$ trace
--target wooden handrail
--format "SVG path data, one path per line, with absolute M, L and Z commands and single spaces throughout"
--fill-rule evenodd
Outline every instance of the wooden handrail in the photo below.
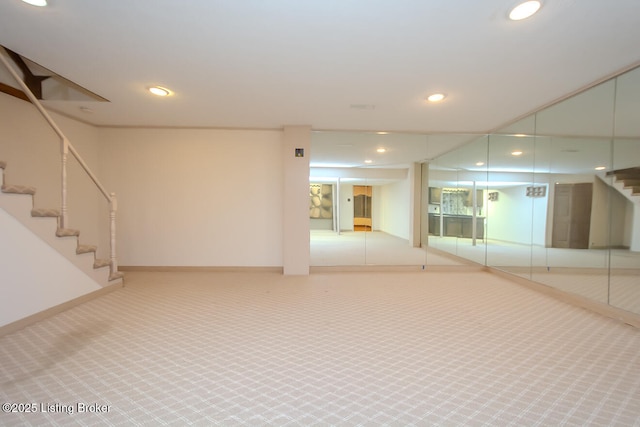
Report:
M 110 201 L 110 195 L 104 188 L 76 150 L 71 144 L 62 131 L 51 117 L 50 115 L 9 63 L 6 58 L 8 54 L 4 47 L 0 46 L 0 59 L 6 68 L 21 87 L 22 90 L 36 108 L 45 119 L 49 125 L 59 137 L 63 145 L 62 150 L 64 153 L 66 150 L 64 146 L 66 145 L 68 149 L 73 155 L 84 170 L 107 200 Z
M 60 227 L 64 229 L 67 224 L 67 161 L 68 153 L 71 153 L 108 202 L 110 211 L 110 276 L 115 274 L 117 270 L 115 230 L 115 216 L 117 209 L 117 201 L 114 193 L 108 193 L 74 147 L 71 144 L 64 134 L 37 98 L 7 60 L 8 52 L 3 46 L 0 46 L 0 60 L 21 88 L 28 99 L 36 108 L 60 139 L 61 145 L 61 173 L 62 177 L 61 181 L 61 206 Z

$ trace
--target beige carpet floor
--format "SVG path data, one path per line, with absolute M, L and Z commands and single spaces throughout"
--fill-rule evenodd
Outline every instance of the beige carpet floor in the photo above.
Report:
M 0 425 L 41 425 L 128 426 L 132 425 L 307 426 L 455 426 L 459 425 L 522 426 L 640 426 L 640 330 L 566 304 L 486 272 L 425 272 L 325 273 L 302 277 L 286 277 L 276 273 L 128 273 L 124 288 L 0 338 L 0 402 L 33 405 L 34 413 L 0 413 Z M 87 412 L 88 408 L 109 410 L 101 413 Z

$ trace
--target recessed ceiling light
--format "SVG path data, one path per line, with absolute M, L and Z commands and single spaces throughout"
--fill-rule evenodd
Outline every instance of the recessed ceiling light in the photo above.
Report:
M 372 160 L 368 159 L 364 161 L 364 163 L 369 164 L 373 163 L 372 162 Z
M 511 155 L 515 156 L 519 156 L 523 154 L 523 152 L 519 150 L 518 150 L 511 152 Z
M 386 152 L 386 149 L 382 147 L 381 147 L 376 150 L 378 153 L 382 153 Z
M 604 170 L 607 168 L 604 166 L 599 166 L 594 169 L 600 171 L 602 170 Z
M 478 162 L 474 165 L 478 166 L 482 166 L 486 163 L 482 162 Z
M 31 5 L 41 7 L 47 6 L 47 0 L 21 0 L 24 2 Z
M 427 97 L 427 100 L 430 102 L 439 102 L 445 99 L 446 97 L 446 95 L 442 93 L 435 93 Z
M 152 94 L 163 97 L 170 95 L 171 92 L 167 89 L 163 87 L 157 86 L 153 86 L 148 89 Z
M 524 134 L 516 134 L 513 136 L 518 137 L 525 137 L 528 135 Z
M 385 135 L 389 133 L 387 132 L 381 131 L 376 133 L 379 135 Z
M 536 0 L 531 1 L 526 1 L 520 4 L 513 8 L 509 14 L 509 19 L 516 21 L 525 19 L 533 15 L 539 10 L 541 6 L 541 2 Z

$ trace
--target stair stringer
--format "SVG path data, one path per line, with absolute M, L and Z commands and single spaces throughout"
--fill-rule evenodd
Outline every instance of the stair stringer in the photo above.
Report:
M 121 274 L 110 280 L 110 270 L 109 265 L 94 269 L 95 254 L 92 252 L 76 254 L 79 242 L 79 236 L 57 237 L 56 232 L 58 228 L 58 217 L 33 217 L 31 213 L 33 206 L 33 196 L 28 194 L 0 193 L 0 207 L 16 219 L 49 245 L 62 255 L 93 280 L 101 287 L 124 283 Z M 0 187 L 4 184 L 3 170 L 6 165 L 2 162 L 0 166 Z

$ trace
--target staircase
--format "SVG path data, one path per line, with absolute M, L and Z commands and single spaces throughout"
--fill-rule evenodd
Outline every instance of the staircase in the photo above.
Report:
M 93 245 L 80 244 L 80 231 L 61 227 L 61 212 L 56 209 L 38 208 L 34 206 L 34 196 L 37 190 L 33 187 L 6 183 L 5 175 L 6 162 L 0 160 L 0 207 L 14 217 L 69 260 L 101 286 L 107 286 L 123 282 L 123 273 L 112 270 L 111 260 L 96 258 L 97 247 Z
M 617 189 L 630 200 L 635 202 L 640 203 L 640 167 L 634 167 L 630 168 L 622 169 L 607 172 L 607 176 L 613 176 L 614 178 L 613 186 Z

